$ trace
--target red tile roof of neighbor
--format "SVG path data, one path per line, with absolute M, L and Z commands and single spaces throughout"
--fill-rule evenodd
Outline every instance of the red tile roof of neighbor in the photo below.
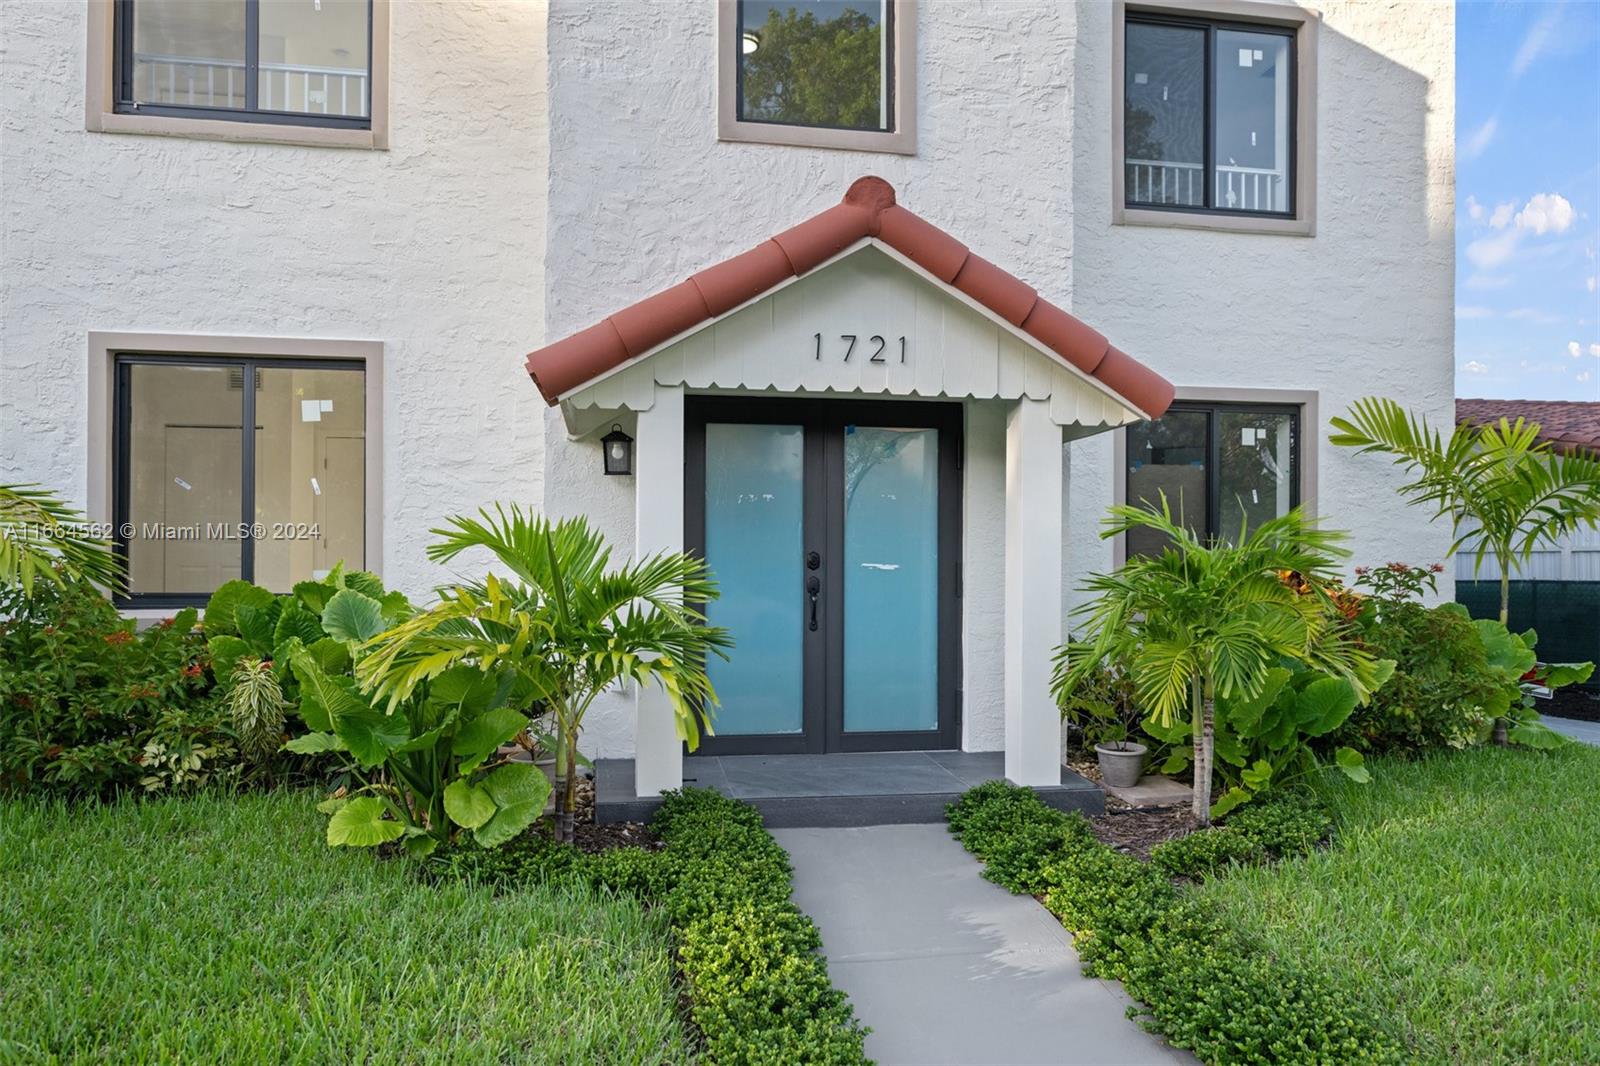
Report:
M 1600 402 L 1503 400 L 1497 399 L 1456 399 L 1456 417 L 1458 423 L 1480 425 L 1506 418 L 1514 422 L 1518 417 L 1541 426 L 1540 439 L 1550 442 L 1556 449 L 1565 452 L 1586 451 L 1600 458 Z
M 896 203 L 894 188 L 881 178 L 869 176 L 855 180 L 840 203 L 746 252 L 700 271 L 681 283 L 616 312 L 598 324 L 529 354 L 526 367 L 546 400 L 554 406 L 563 395 L 669 339 L 761 295 L 792 276 L 800 276 L 864 238 L 875 237 L 941 281 L 949 284 L 1031 337 L 1068 364 L 1099 380 L 1150 418 L 1161 416 L 1173 399 L 1174 388 L 1168 381 L 1110 344 L 1103 335 L 1041 297 L 1030 286 L 968 250 L 960 241 Z

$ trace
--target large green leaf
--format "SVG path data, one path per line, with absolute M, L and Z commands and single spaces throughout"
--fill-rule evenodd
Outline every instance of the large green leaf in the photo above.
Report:
M 1252 797 L 1252 793 L 1242 787 L 1232 787 L 1223 792 L 1221 796 L 1213 803 L 1210 813 L 1213 818 L 1220 818 L 1239 806 L 1249 801 Z
M 528 719 L 514 709 L 502 707 L 490 711 L 462 724 L 452 742 L 452 752 L 463 759 L 463 772 L 472 769 L 482 762 L 502 744 L 506 743 L 528 726 Z
M 1546 664 L 1543 683 L 1552 688 L 1558 688 L 1587 681 L 1595 669 L 1595 664 L 1591 662 L 1577 663 Z
M 269 656 L 277 642 L 275 638 L 276 627 L 281 613 L 281 602 L 274 598 L 265 604 L 239 603 L 235 613 L 235 621 L 240 634 L 251 646 L 253 651 L 260 656 Z
M 352 590 L 376 600 L 381 600 L 385 594 L 385 589 L 380 578 L 370 572 L 362 570 L 347 571 L 344 575 L 344 588 Z
M 1483 644 L 1490 667 L 1505 671 L 1514 679 L 1521 677 L 1535 666 L 1536 656 L 1521 637 L 1508 631 L 1504 625 L 1495 620 L 1477 619 L 1472 624 Z
M 322 670 L 330 676 L 335 676 L 347 673 L 351 670 L 351 660 L 348 648 L 344 643 L 331 637 L 323 636 L 310 644 L 306 649 Z
M 497 805 L 487 790 L 469 783 L 464 777 L 450 783 L 444 790 L 444 802 L 447 815 L 459 826 L 469 829 L 476 829 L 488 822 L 497 811 Z
M 250 654 L 250 647 L 242 638 L 231 635 L 218 635 L 210 638 L 207 644 L 212 663 L 213 674 L 220 683 L 227 685 L 240 659 Z
M 404 835 L 406 828 L 402 822 L 383 818 L 390 806 L 380 797 L 363 796 L 346 803 L 331 816 L 327 829 L 327 843 L 332 846 L 370 847 L 393 841 Z
M 301 686 L 300 716 L 312 730 L 331 731 L 340 716 L 371 709 L 369 702 L 356 691 L 353 679 L 346 677 L 334 677 L 325 672 L 308 649 L 300 648 L 293 656 L 291 663 L 295 675 Z
M 1365 768 L 1364 758 L 1360 752 L 1348 747 L 1341 747 L 1335 751 L 1335 763 L 1338 769 L 1347 777 L 1356 782 L 1365 784 L 1371 781 L 1370 772 Z
M 212 595 L 206 606 L 203 627 L 208 636 L 225 635 L 238 635 L 236 614 L 241 605 L 265 606 L 274 599 L 273 593 L 244 580 L 232 580 L 221 585 Z
M 286 598 L 282 602 L 282 606 L 273 638 L 274 645 L 281 645 L 291 637 L 296 637 L 308 647 L 325 638 L 318 616 L 303 606 L 298 599 Z
M 551 788 L 550 782 L 543 773 L 531 764 L 513 763 L 498 768 L 485 777 L 480 787 L 494 799 L 497 809 L 492 818 L 474 831 L 474 837 L 482 847 L 497 847 L 524 831 L 541 813 Z
M 370 768 L 380 765 L 409 739 L 409 727 L 405 718 L 398 714 L 385 714 L 381 709 L 362 705 L 359 709 L 340 711 L 333 719 L 333 729 L 360 765 Z
M 339 589 L 328 581 L 322 581 L 305 581 L 297 583 L 293 586 L 293 595 L 308 611 L 320 617 L 328 602 Z
M 381 604 L 376 600 L 359 592 L 346 588 L 335 594 L 324 609 L 321 620 L 322 628 L 332 637 L 348 643 L 363 643 L 381 633 L 386 627 L 383 619 Z
M 1270 786 L 1274 769 L 1271 763 L 1265 759 L 1259 759 L 1252 765 L 1241 772 L 1241 780 L 1252 792 L 1261 792 Z
M 1344 678 L 1322 677 L 1312 681 L 1295 695 L 1295 716 L 1300 732 L 1309 736 L 1320 736 L 1332 731 L 1344 722 L 1356 707 L 1358 698 L 1355 689 Z
M 1252 736 L 1266 708 L 1273 703 L 1293 675 L 1290 670 L 1282 667 L 1273 667 L 1266 672 L 1261 689 L 1256 696 L 1246 699 L 1218 699 L 1218 712 L 1234 730 L 1245 736 Z
M 1191 723 L 1186 719 L 1179 718 L 1168 724 L 1162 724 L 1154 715 L 1145 717 L 1141 724 L 1144 731 L 1157 739 L 1167 743 L 1176 743 L 1188 739 L 1191 734 Z
M 291 739 L 282 746 L 284 750 L 299 754 L 318 754 L 335 751 L 343 751 L 347 750 L 342 740 L 334 734 L 327 732 L 312 732 Z

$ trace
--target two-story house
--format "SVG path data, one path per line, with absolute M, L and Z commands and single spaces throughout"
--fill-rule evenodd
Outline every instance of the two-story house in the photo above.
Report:
M 498 498 L 589 517 L 624 554 L 683 548 L 705 554 L 723 589 L 709 611 L 738 641 L 731 661 L 711 665 L 722 706 L 708 753 L 989 752 L 1013 781 L 1049 787 L 1062 781 L 1049 666 L 1083 575 L 1158 544 L 1097 535 L 1108 504 L 1168 496 L 1196 529 L 1220 536 L 1299 504 L 1350 533 L 1355 562 L 1442 560 L 1449 537 L 1395 497 L 1375 464 L 1327 446 L 1325 420 L 1363 394 L 1389 394 L 1447 425 L 1452 402 L 1454 38 L 1449 5 L 1363 2 L 952 0 L 701 0 L 671 4 L 386 0 L 80 0 L 0 6 L 4 271 L 0 281 L 0 477 L 55 483 L 116 529 L 131 562 L 130 610 L 167 610 L 239 575 L 280 589 L 344 560 L 419 594 L 440 576 L 422 556 L 430 525 Z M 618 692 L 590 714 L 589 754 L 633 762 L 630 791 L 646 797 L 685 780 L 684 753 L 654 693 Z M 907 790 L 938 792 L 938 757 L 909 770 Z M 246 537 L 183 536 L 216 523 L 244 525 Z

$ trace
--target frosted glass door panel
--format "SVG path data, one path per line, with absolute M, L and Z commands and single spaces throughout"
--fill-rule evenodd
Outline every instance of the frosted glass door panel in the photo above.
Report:
M 801 426 L 709 423 L 706 427 L 705 545 L 707 562 L 722 594 L 706 608 L 710 624 L 728 628 L 735 642 L 728 662 L 712 656 L 707 670 L 721 704 L 713 724 L 718 736 L 797 734 L 803 729 L 803 653 L 802 533 L 804 488 L 804 432 Z
M 929 731 L 938 728 L 938 430 L 850 426 L 845 429 L 844 586 L 844 729 L 848 732 Z

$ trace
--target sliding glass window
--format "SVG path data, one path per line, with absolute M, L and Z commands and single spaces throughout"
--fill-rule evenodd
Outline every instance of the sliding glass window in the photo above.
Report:
M 117 70 L 117 111 L 121 112 L 365 129 L 370 127 L 371 71 L 371 0 L 116 0 Z
M 240 577 L 285 593 L 298 581 L 320 577 L 341 561 L 348 570 L 365 567 L 365 372 L 361 361 L 299 361 L 126 355 L 119 357 L 116 376 L 115 473 L 116 540 L 129 565 L 129 603 L 157 605 L 201 603 L 223 582 Z
M 1161 419 L 1134 424 L 1127 429 L 1125 500 L 1132 506 L 1160 505 L 1163 498 L 1179 523 L 1203 538 L 1233 541 L 1243 529 L 1253 529 L 1299 505 L 1299 407 L 1287 406 L 1175 404 Z M 1158 554 L 1168 542 L 1162 534 L 1138 528 L 1127 533 L 1127 557 Z

